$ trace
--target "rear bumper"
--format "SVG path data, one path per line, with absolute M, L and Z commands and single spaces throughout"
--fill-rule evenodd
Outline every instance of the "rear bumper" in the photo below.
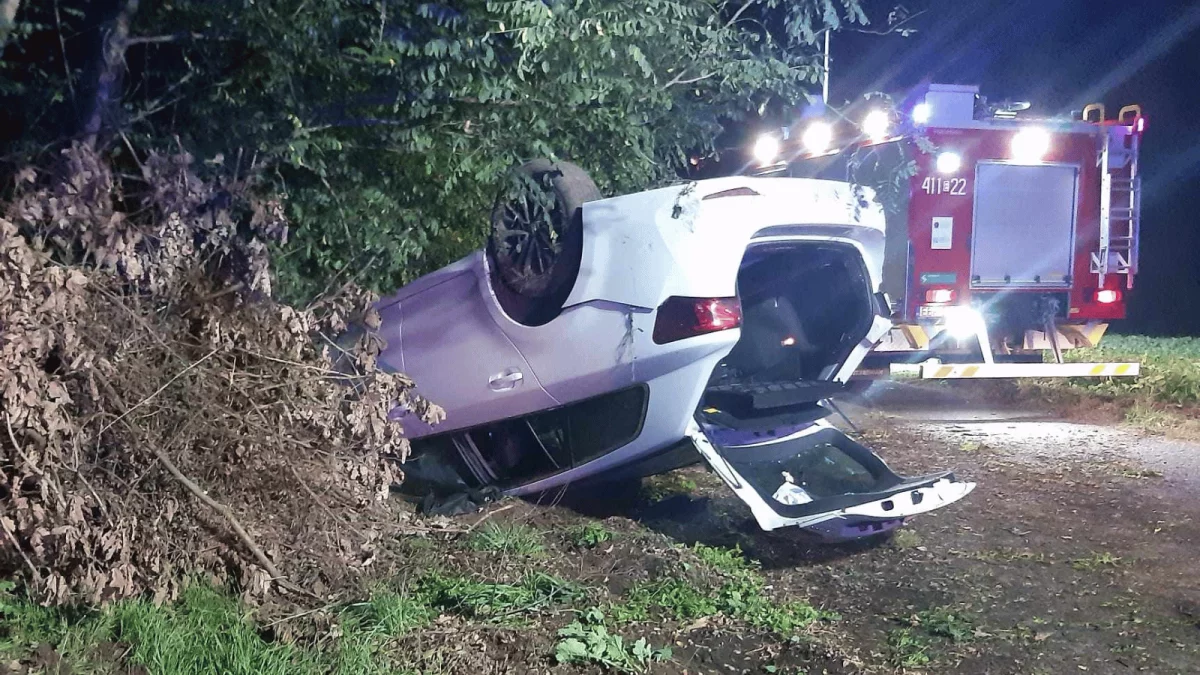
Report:
M 1103 322 L 1087 322 L 1085 323 L 1061 323 L 1056 325 L 1054 339 L 1045 331 L 1032 329 L 1024 331 L 1019 344 L 1010 345 L 1011 349 L 1036 351 L 1052 349 L 1056 341 L 1059 350 L 1098 347 L 1109 325 Z M 916 352 L 929 350 L 933 338 L 948 328 L 945 322 L 929 322 L 896 324 L 874 349 L 875 353 L 893 353 Z M 999 350 L 1002 345 L 994 345 Z

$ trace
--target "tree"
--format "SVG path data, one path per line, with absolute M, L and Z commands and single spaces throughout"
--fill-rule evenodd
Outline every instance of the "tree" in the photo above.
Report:
M 287 297 L 300 301 L 351 279 L 384 291 L 481 244 L 491 203 L 508 167 L 540 155 L 569 159 L 587 168 L 606 192 L 633 190 L 674 178 L 690 152 L 708 148 L 724 122 L 800 102 L 821 73 L 816 42 L 822 31 L 865 20 L 856 0 L 467 0 L 451 3 L 414 3 L 389 0 L 287 0 L 253 3 L 231 0 L 179 0 L 167 4 L 109 0 L 104 9 L 65 0 L 22 7 L 23 35 L 5 51 L 5 64 L 32 63 L 29 71 L 4 70 L 0 96 L 19 109 L 23 158 L 59 138 L 69 119 L 75 134 L 108 147 L 116 162 L 130 162 L 125 146 L 178 144 L 210 159 L 213 172 L 262 172 L 261 188 L 286 195 L 294 236 L 281 250 L 277 265 Z M 111 64 L 126 71 L 114 80 Z

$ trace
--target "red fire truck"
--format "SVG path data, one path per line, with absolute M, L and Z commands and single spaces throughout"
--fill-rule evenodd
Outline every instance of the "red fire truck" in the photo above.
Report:
M 894 329 L 874 350 L 871 362 L 888 365 L 893 375 L 928 378 L 1067 377 L 1136 376 L 1138 363 L 1068 363 L 1062 350 L 1098 345 L 1111 320 L 1125 317 L 1126 299 L 1137 275 L 1140 181 L 1137 156 L 1146 121 L 1139 106 L 1125 106 L 1110 120 L 1102 104 L 1092 104 L 1068 119 L 1027 117 L 1028 103 L 987 104 L 975 86 L 933 84 L 913 93 L 892 107 L 867 102 L 842 113 L 837 122 L 820 113 L 758 139 L 754 149 L 756 172 L 835 178 L 863 184 L 862 174 L 871 169 L 885 179 L 902 165 L 911 176 L 892 194 L 885 244 L 883 289 L 892 301 Z

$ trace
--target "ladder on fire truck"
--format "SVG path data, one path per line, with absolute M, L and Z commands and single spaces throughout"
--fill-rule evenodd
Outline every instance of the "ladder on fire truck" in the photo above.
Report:
M 1121 110 L 1115 124 L 1107 126 L 1100 162 L 1101 188 L 1100 231 L 1098 251 L 1091 253 L 1091 272 L 1098 275 L 1098 286 L 1103 288 L 1107 274 L 1126 275 L 1126 288 L 1132 288 L 1138 265 L 1138 237 L 1140 224 L 1141 180 L 1138 165 L 1140 134 L 1133 128 L 1140 123 L 1141 111 L 1139 106 L 1128 106 Z M 1135 114 L 1132 127 L 1123 126 L 1124 118 L 1131 112 Z

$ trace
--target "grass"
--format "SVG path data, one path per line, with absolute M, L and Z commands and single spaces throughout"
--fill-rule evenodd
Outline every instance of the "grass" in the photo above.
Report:
M 571 543 L 580 548 L 594 548 L 615 538 L 615 534 L 597 522 L 590 521 L 584 524 L 571 528 L 568 532 L 568 536 Z
M 186 589 L 176 603 L 159 607 L 146 600 L 126 601 L 99 612 L 44 608 L 23 600 L 13 594 L 11 583 L 0 597 L 0 614 L 7 629 L 0 651 L 7 658 L 16 658 L 39 645 L 50 645 L 77 672 L 108 672 L 100 645 L 118 643 L 130 646 L 126 660 L 156 673 L 173 674 L 218 672 L 235 674 L 320 672 L 319 664 L 312 654 L 286 643 L 265 641 L 244 609 L 232 598 L 209 586 L 195 585 Z
M 660 501 L 672 496 L 692 493 L 696 491 L 698 487 L 697 483 L 680 470 L 645 478 L 642 483 L 642 493 L 645 498 L 652 502 Z
M 1071 565 L 1075 570 L 1080 571 L 1089 572 L 1115 568 L 1122 564 L 1122 558 L 1114 555 L 1108 552 L 1095 552 L 1085 557 L 1079 558 L 1071 561 Z
M 935 658 L 939 649 L 948 644 L 965 644 L 975 640 L 977 633 L 974 623 L 971 619 L 949 607 L 939 607 L 925 610 L 897 619 L 906 625 L 890 630 L 887 639 L 889 660 L 894 666 L 904 668 L 918 668 L 930 664 Z
M 489 522 L 474 533 L 468 541 L 468 545 L 473 549 L 480 551 L 491 551 L 507 554 L 523 556 L 532 556 L 541 554 L 545 550 L 542 533 L 528 526 L 517 523 L 501 523 Z
M 485 582 L 462 577 L 431 575 L 422 580 L 420 588 L 428 605 L 441 611 L 495 623 L 510 621 L 562 604 L 569 604 L 586 597 L 586 591 L 580 587 L 557 577 L 540 572 L 530 572 L 516 584 Z
M 1188 406 L 1200 404 L 1200 338 L 1189 337 L 1167 338 L 1154 338 L 1141 336 L 1107 335 L 1098 348 L 1066 350 L 1065 354 L 1068 361 L 1085 362 L 1114 362 L 1137 361 L 1142 363 L 1142 375 L 1138 378 L 1114 378 L 1098 380 L 1072 380 L 1069 386 L 1082 391 L 1112 396 L 1144 398 L 1157 403 Z
M 718 584 L 709 587 L 682 576 L 668 575 L 635 585 L 624 602 L 613 606 L 610 611 L 616 621 L 623 623 L 645 621 L 655 616 L 662 616 L 680 621 L 689 621 L 711 616 L 724 615 L 752 626 L 786 637 L 794 636 L 798 631 L 820 620 L 835 620 L 840 617 L 835 614 L 821 610 L 805 602 L 779 602 L 766 593 L 765 582 L 755 563 L 745 558 L 739 548 L 720 548 L 698 544 L 691 549 L 706 568 L 722 577 Z
M 39 649 L 51 649 L 72 673 L 119 673 L 139 666 L 158 675 L 187 675 L 215 672 L 238 674 L 395 673 L 441 673 L 453 664 L 459 643 L 413 650 L 408 641 L 444 633 L 447 617 L 455 617 L 454 630 L 468 631 L 513 625 L 553 636 L 551 657 L 562 663 L 589 665 L 615 672 L 641 673 L 655 662 L 670 659 L 670 651 L 636 634 L 639 622 L 725 617 L 742 631 L 755 629 L 789 639 L 816 621 L 838 618 L 801 601 L 781 602 L 771 596 L 757 562 L 747 559 L 739 549 L 699 545 L 681 550 L 677 571 L 635 585 L 628 593 L 598 602 L 606 593 L 533 568 L 532 558 L 504 557 L 509 570 L 525 574 L 502 581 L 428 571 L 406 585 L 380 584 L 363 601 L 318 610 L 320 616 L 265 625 L 229 591 L 198 582 L 185 588 L 178 600 L 159 606 L 145 600 L 123 600 L 102 609 L 44 608 L 25 600 L 11 583 L 0 583 L 0 663 L 27 660 Z M 518 526 L 499 526 L 480 530 L 467 539 L 472 549 L 525 554 L 542 550 L 538 532 Z M 581 540 L 603 541 L 611 532 L 586 525 L 578 529 Z M 573 612 L 577 617 L 564 626 L 559 616 Z
M 898 550 L 904 550 L 919 548 L 923 543 L 922 539 L 916 531 L 909 528 L 902 528 L 895 531 L 892 537 L 891 545 Z
M 889 660 L 894 666 L 904 668 L 917 668 L 929 664 L 932 659 L 930 653 L 932 645 L 928 637 L 910 628 L 896 628 L 888 632 L 887 641 L 889 653 Z
M 533 571 L 515 584 L 491 583 L 461 577 L 429 575 L 407 591 L 379 587 L 368 600 L 333 610 L 337 636 L 300 644 L 269 639 L 250 612 L 234 598 L 222 590 L 201 583 L 187 587 L 176 602 L 158 606 L 146 600 L 122 601 L 102 610 L 89 611 L 66 608 L 44 608 L 17 597 L 11 584 L 0 587 L 0 622 L 5 627 L 0 643 L 0 658 L 17 659 L 43 645 L 51 647 L 76 672 L 125 672 L 103 653 L 103 645 L 117 644 L 129 646 L 123 662 L 144 667 L 157 675 L 187 675 L 218 672 L 234 674 L 401 673 L 400 655 L 389 648 L 392 641 L 427 626 L 441 614 L 450 614 L 488 623 L 512 623 L 558 606 L 574 603 L 586 597 L 584 589 L 551 575 Z

